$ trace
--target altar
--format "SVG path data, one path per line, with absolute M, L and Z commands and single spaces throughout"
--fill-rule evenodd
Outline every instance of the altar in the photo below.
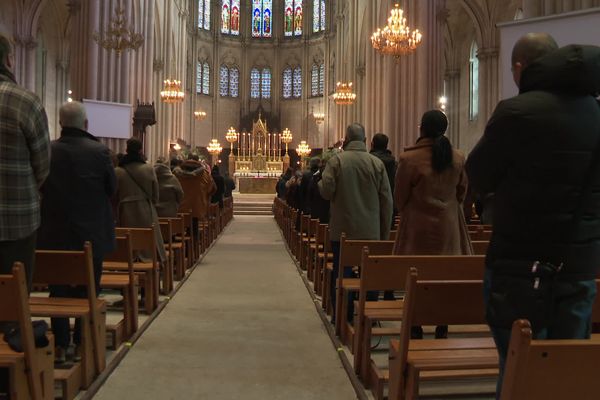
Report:
M 285 167 L 289 165 L 289 157 L 286 153 L 282 158 L 281 153 L 282 145 L 281 134 L 268 132 L 267 122 L 262 120 L 260 113 L 257 121 L 252 121 L 252 132 L 243 132 L 238 136 L 237 156 L 233 150 L 229 158 L 230 169 L 234 170 L 234 178 L 241 193 L 274 194 L 276 184 Z

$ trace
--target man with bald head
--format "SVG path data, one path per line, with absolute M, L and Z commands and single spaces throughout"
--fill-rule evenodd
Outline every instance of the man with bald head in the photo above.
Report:
M 347 239 L 370 240 L 388 240 L 393 210 L 393 203 L 389 181 L 384 164 L 379 158 L 367 152 L 364 126 L 354 122 L 347 128 L 343 146 L 344 151 L 333 155 L 328 161 L 318 185 L 321 196 L 325 199 L 330 201 L 330 237 L 333 255 L 333 271 L 330 286 L 331 303 L 335 312 L 336 297 L 335 293 L 336 281 L 338 277 L 340 241 L 341 234 L 345 233 Z M 352 271 L 344 268 L 343 275 L 348 277 Z M 348 314 L 351 318 L 351 306 Z
M 594 96 L 600 91 L 600 48 L 593 46 L 571 45 L 559 49 L 553 38 L 546 33 L 530 33 L 518 40 L 512 52 L 512 71 L 520 95 L 500 102 L 491 117 L 479 142 L 470 154 L 466 164 L 469 181 L 475 191 L 483 195 L 494 193 L 493 233 L 486 258 L 485 291 L 486 315 L 498 348 L 502 372 L 509 342 L 511 324 L 515 319 L 524 318 L 531 320 L 535 339 L 588 338 L 590 333 L 592 305 L 596 294 L 595 278 L 600 266 L 600 161 L 600 129 L 600 107 Z
M 37 230 L 40 223 L 40 202 L 39 189 L 48 174 L 49 162 L 49 136 L 47 118 L 42 104 L 37 96 L 17 84 L 13 71 L 14 66 L 13 47 L 11 41 L 0 33 L 0 274 L 11 273 L 14 261 L 23 262 L 29 286 L 31 281 Z
M 90 241 L 92 245 L 96 290 L 98 294 L 102 267 L 103 255 L 114 250 L 114 221 L 110 199 L 116 190 L 116 178 L 108 148 L 86 131 L 88 123 L 84 106 L 78 102 L 69 102 L 60 107 L 59 120 L 62 129 L 60 138 L 51 144 L 51 156 L 50 173 L 42 189 L 42 220 L 38 236 L 38 248 L 43 249 L 72 250 L 82 250 L 85 241 Z M 57 362 L 64 361 L 67 349 L 70 343 L 68 319 L 52 319 L 52 329 L 55 336 Z M 80 287 L 50 287 L 51 297 L 86 297 L 86 292 Z M 73 340 L 77 347 L 81 342 L 81 332 L 78 319 L 76 322 Z

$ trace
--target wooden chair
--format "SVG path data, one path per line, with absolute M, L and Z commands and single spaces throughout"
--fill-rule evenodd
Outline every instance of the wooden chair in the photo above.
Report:
M 54 400 L 53 373 L 54 351 L 53 336 L 49 337 L 49 345 L 43 348 L 36 349 L 34 340 L 25 274 L 23 265 L 15 262 L 11 275 L 0 275 L 0 322 L 16 322 L 19 328 L 23 352 L 16 352 L 10 348 L 6 342 L 0 340 L 0 368 L 8 370 L 9 382 L 9 394 L 8 398 L 20 400 L 32 399 L 37 400 Z
M 379 301 L 375 302 L 366 300 L 368 291 L 406 291 L 406 277 L 411 268 L 418 268 L 420 279 L 427 280 L 483 280 L 485 265 L 485 257 L 464 255 L 436 256 L 370 255 L 369 249 L 365 248 L 362 255 L 359 299 L 356 309 L 354 344 L 354 362 L 355 372 L 360 376 L 368 388 L 372 383 L 376 393 L 387 382 L 385 378 L 385 371 L 380 370 L 371 360 L 371 337 L 376 336 L 396 336 L 401 332 L 396 328 L 378 328 L 372 327 L 372 323 L 387 321 L 401 321 L 403 316 L 403 302 L 393 301 Z
M 359 267 L 361 263 L 363 248 L 367 246 L 370 254 L 377 255 L 391 255 L 393 250 L 394 241 L 362 240 L 352 240 L 346 239 L 345 233 L 342 233 L 340 241 L 340 250 L 339 269 L 337 277 L 328 277 L 325 287 L 325 296 L 329 296 L 329 279 L 335 279 L 337 283 L 336 288 L 336 309 L 335 330 L 337 334 L 352 350 L 354 330 L 348 328 L 348 320 L 347 315 L 349 294 L 358 291 L 360 284 L 360 280 L 356 278 L 343 278 L 343 269 L 349 267 Z
M 478 255 L 486 255 L 489 245 L 490 241 L 485 241 L 472 240 L 471 242 L 473 250 L 473 254 Z
M 323 260 L 327 260 L 332 259 L 332 253 L 326 253 L 328 246 L 327 231 L 328 225 L 319 223 L 315 240 L 314 260 L 312 270 L 312 277 L 314 284 L 314 291 L 317 295 L 322 296 L 322 282 Z
M 123 298 L 123 319 L 119 324 L 107 327 L 107 331 L 112 332 L 112 348 L 115 349 L 125 340 L 131 337 L 138 329 L 138 278 L 134 271 L 133 264 L 133 254 L 131 237 L 128 232 L 122 236 L 116 236 L 116 247 L 114 251 L 104 256 L 104 262 L 113 263 L 126 263 L 128 267 L 127 273 L 115 273 L 103 271 L 100 284 L 103 289 L 109 289 L 121 291 Z
M 172 243 L 172 249 L 174 252 L 174 271 L 175 279 L 179 281 L 185 276 L 185 272 L 190 265 L 186 261 L 186 255 L 188 255 L 188 250 L 186 246 L 185 235 L 185 226 L 183 218 L 179 217 L 180 218 L 170 218 L 171 226 L 171 233 L 173 238 Z
M 91 246 L 90 242 L 85 242 L 83 251 L 40 250 L 36 250 L 36 265 L 32 279 L 33 285 L 58 285 L 85 286 L 88 298 L 30 297 L 30 308 L 32 316 L 51 318 L 81 318 L 81 348 L 82 352 L 81 371 L 82 387 L 87 388 L 92 382 L 95 376 L 105 370 L 106 360 L 106 305 L 105 301 L 96 297 Z
M 410 400 L 418 397 L 419 383 L 421 379 L 456 379 L 490 377 L 498 376 L 498 354 L 492 339 L 488 337 L 477 340 L 469 338 L 446 339 L 442 340 L 430 339 L 411 340 L 410 330 L 413 325 L 461 325 L 484 324 L 483 280 L 469 281 L 417 281 L 417 270 L 412 268 L 407 279 L 407 286 L 400 340 L 390 340 L 389 371 L 389 400 L 405 399 Z
M 173 280 L 174 266 L 176 262 L 175 259 L 177 256 L 181 256 L 182 252 L 176 253 L 173 246 L 172 221 L 168 218 L 159 218 L 159 224 L 164 246 L 165 247 L 166 263 L 163 274 L 167 272 L 168 276 L 163 276 L 163 294 L 169 293 L 173 287 Z
M 310 242 L 310 234 L 309 230 L 310 226 L 310 214 L 301 214 L 300 219 L 300 229 L 298 233 L 296 247 L 297 245 L 297 254 L 296 256 L 299 262 L 301 270 L 307 270 L 307 257 L 308 249 Z
M 586 340 L 532 340 L 532 331 L 529 321 L 523 320 L 517 320 L 513 324 L 501 394 L 501 400 L 563 399 L 593 400 L 598 398 L 600 391 L 600 383 L 597 372 L 600 367 L 600 338 L 596 336 Z
M 139 275 L 140 286 L 144 288 L 145 304 L 145 311 L 149 314 L 153 312 L 158 306 L 159 294 L 159 264 L 157 255 L 156 242 L 153 228 L 130 228 L 120 227 L 116 229 L 116 234 L 120 236 L 130 232 L 134 254 L 141 251 L 151 255 L 151 259 L 149 262 L 135 261 L 133 266 L 135 273 Z M 119 262 L 109 261 L 104 263 L 104 271 L 110 271 L 127 272 L 129 267 L 127 263 Z
M 492 235 L 492 231 L 469 231 L 469 234 L 471 241 L 490 241 Z
M 185 232 L 182 238 L 176 238 L 179 240 L 183 241 L 187 252 L 186 257 L 188 261 L 187 267 L 189 268 L 192 267 L 199 256 L 197 245 L 194 238 L 192 233 L 193 229 L 193 221 L 191 213 L 191 209 L 189 212 L 183 213 L 178 213 L 178 216 L 183 219 L 184 231 Z
M 317 237 L 319 233 L 319 219 L 310 219 L 309 233 L 310 241 L 308 245 L 306 260 L 307 277 L 309 281 L 313 282 L 314 286 L 314 274 L 316 258 L 316 254 L 318 250 L 322 249 L 322 245 L 317 245 Z

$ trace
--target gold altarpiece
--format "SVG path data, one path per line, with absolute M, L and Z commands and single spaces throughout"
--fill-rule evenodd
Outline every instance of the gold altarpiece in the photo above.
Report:
M 281 135 L 276 133 L 269 132 L 266 121 L 262 120 L 259 113 L 258 121 L 252 123 L 252 132 L 243 132 L 239 135 L 237 156 L 234 159 L 234 169 L 236 177 L 278 177 L 283 173 L 284 161 L 281 155 Z

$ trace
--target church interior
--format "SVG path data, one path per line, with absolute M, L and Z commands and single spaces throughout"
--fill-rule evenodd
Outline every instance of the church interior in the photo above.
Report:
M 498 103 L 516 93 L 508 62 L 516 33 L 549 28 L 562 46 L 573 36 L 589 44 L 600 44 L 593 32 L 564 31 L 563 23 L 581 18 L 600 26 L 600 0 L 0 0 L 0 33 L 11 39 L 14 49 L 14 74 L 17 84 L 38 95 L 46 112 L 51 141 L 60 138 L 59 110 L 65 102 L 82 102 L 88 111 L 90 133 L 115 154 L 124 153 L 130 136 L 141 140 L 147 163 L 183 161 L 194 156 L 233 178 L 236 189 L 194 226 L 190 215 L 160 221 L 168 262 L 155 268 L 134 270 L 133 261 L 106 260 L 100 297 L 70 306 L 61 316 L 80 317 L 85 325 L 82 359 L 62 367 L 41 356 L 33 378 L 0 357 L 0 369 L 8 370 L 11 389 L 2 399 L 343 399 L 495 399 L 498 357 L 483 317 L 466 323 L 456 308 L 469 307 L 469 301 L 450 301 L 448 323 L 453 340 L 472 340 L 461 349 L 465 357 L 452 359 L 450 343 L 428 350 L 456 362 L 437 368 L 410 358 L 420 345 L 406 339 L 407 300 L 395 300 L 389 309 L 365 306 L 361 278 L 337 287 L 338 305 L 327 304 L 331 253 L 325 224 L 302 214 L 275 194 L 275 187 L 288 168 L 303 170 L 312 158 L 340 148 L 350 124 L 363 124 L 367 146 L 378 132 L 389 136 L 389 151 L 397 157 L 419 139 L 421 117 L 427 110 L 441 110 L 448 118 L 447 136 L 454 147 L 467 157 L 480 139 Z M 482 266 L 492 227 L 468 225 L 476 264 Z M 49 321 L 59 310 L 43 302 L 48 293 L 33 290 L 30 317 Z M 364 243 L 346 247 L 347 265 L 359 266 L 369 256 L 362 254 Z M 381 37 L 400 24 L 411 34 L 400 47 Z M 392 254 L 392 238 L 373 245 L 372 255 Z M 433 337 L 436 324 L 422 317 L 426 337 Z M 545 397 L 508 396 L 501 399 L 541 399 Z M 400 358 L 415 368 L 400 371 Z M 354 304 L 353 324 L 345 313 Z M 348 301 L 345 296 L 351 292 L 361 294 Z M 116 268 L 107 275 L 107 262 Z

